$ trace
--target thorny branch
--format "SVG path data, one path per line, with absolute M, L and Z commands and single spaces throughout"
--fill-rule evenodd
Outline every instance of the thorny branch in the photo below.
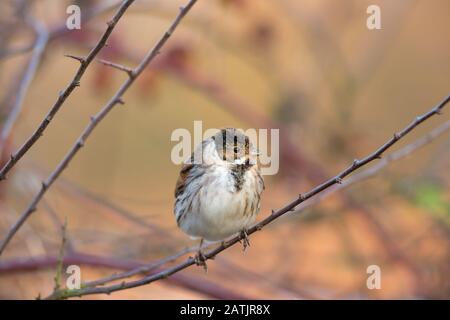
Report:
M 251 296 L 245 295 L 234 291 L 207 279 L 202 278 L 201 280 L 197 277 L 180 273 L 168 279 L 168 283 L 173 286 L 177 286 L 216 299 L 227 299 L 240 300 L 252 298 Z M 105 256 L 93 255 L 81 252 L 74 251 L 67 253 L 64 257 L 64 265 L 81 265 L 93 267 L 105 268 L 118 270 L 122 270 L 126 272 L 144 267 L 143 263 L 137 261 L 126 259 L 120 259 L 110 256 Z M 55 266 L 58 262 L 58 256 L 44 255 L 42 256 L 36 256 L 32 258 L 15 258 L 8 260 L 0 261 L 0 273 L 27 271 L 31 271 L 50 268 Z
M 38 140 L 42 135 L 56 114 L 70 95 L 80 84 L 81 79 L 90 64 L 105 45 L 107 45 L 107 41 L 118 22 L 128 8 L 135 0 L 125 0 L 122 4 L 113 17 L 107 24 L 107 28 L 97 43 L 87 56 L 78 58 L 80 65 L 75 75 L 68 86 L 62 91 L 60 93 L 56 101 L 34 132 L 16 152 L 10 156 L 10 158 L 7 162 L 0 170 L 0 182 L 6 179 L 6 175 Z M 46 43 L 48 39 L 48 34 L 44 42 Z M 3 249 L 4 248 L 0 248 L 0 255 Z
M 299 197 L 280 209 L 272 212 L 270 215 L 246 231 L 246 235 L 248 236 L 260 230 L 267 225 L 283 215 L 296 210 L 299 205 L 309 199 L 317 195 L 327 191 L 334 186 L 343 185 L 343 179 L 358 169 L 377 159 L 381 159 L 384 152 L 390 148 L 420 124 L 433 116 L 441 113 L 443 109 L 450 99 L 450 94 L 445 99 L 432 109 L 426 113 L 417 117 L 408 125 L 400 131 L 395 133 L 392 138 L 385 143 L 375 151 L 364 158 L 359 160 L 355 159 L 352 164 L 335 176 L 305 193 L 299 195 Z M 167 278 L 187 268 L 196 264 L 196 260 L 191 256 L 187 260 L 174 266 L 134 281 L 123 282 L 109 286 L 95 287 L 88 287 L 75 290 L 59 290 L 52 293 L 47 299 L 63 299 L 93 294 L 100 294 L 104 293 L 109 294 L 113 292 L 141 286 L 163 279 Z M 394 159 L 398 159 L 406 155 L 430 141 L 444 132 L 449 128 L 449 122 L 438 128 L 425 137 L 393 154 L 380 162 L 383 164 L 378 170 Z M 222 242 L 219 246 L 205 253 L 204 252 L 204 260 L 212 259 L 220 253 L 244 239 L 244 234 L 240 233 L 227 241 Z M 122 275 L 124 277 L 130 274 L 136 274 L 140 272 L 135 270 Z M 105 283 L 104 279 L 100 282 Z M 121 277 L 117 275 L 113 277 Z
M 137 67 L 133 69 L 132 73 L 106 105 L 94 116 L 92 116 L 89 124 L 84 130 L 70 150 L 58 165 L 56 169 L 52 172 L 42 184 L 40 190 L 32 200 L 19 219 L 11 228 L 2 242 L 0 246 L 0 256 L 8 243 L 32 213 L 37 210 L 37 205 L 51 186 L 72 160 L 78 152 L 85 144 L 91 134 L 97 126 L 109 113 L 117 104 L 123 104 L 122 97 L 136 79 L 159 53 L 161 49 L 175 30 L 179 23 L 196 2 L 198 0 L 190 0 L 185 7 L 181 7 L 179 13 L 169 28 L 151 50 L 147 54 Z M 127 4 L 130 5 L 133 1 L 126 1 L 121 7 L 118 12 L 124 12 Z M 109 29 L 118 21 L 113 19 L 109 24 Z M 16 161 L 13 156 L 10 161 Z M 47 126 L 50 122 L 44 122 Z M 31 139 L 31 144 L 35 142 Z M 89 59 L 93 60 L 93 56 Z
M 371 167 L 353 175 L 341 183 L 329 188 L 316 197 L 310 200 L 305 202 L 296 209 L 293 214 L 299 213 L 305 209 L 310 207 L 318 203 L 330 195 L 336 192 L 373 177 L 380 171 L 391 163 L 402 159 L 419 149 L 450 130 L 450 120 L 440 126 L 434 129 L 424 136 L 418 139 L 412 143 L 390 154 Z

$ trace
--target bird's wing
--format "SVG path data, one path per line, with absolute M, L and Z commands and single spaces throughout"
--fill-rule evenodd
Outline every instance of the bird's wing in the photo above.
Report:
M 193 167 L 194 165 L 190 163 L 184 163 L 182 167 L 176 184 L 175 189 L 175 198 L 176 198 L 183 192 L 185 188 L 185 184 L 190 171 Z

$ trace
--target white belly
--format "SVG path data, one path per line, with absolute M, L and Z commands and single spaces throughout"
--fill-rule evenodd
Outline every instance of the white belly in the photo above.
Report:
M 253 175 L 248 172 L 244 183 L 240 191 L 234 190 L 234 180 L 223 167 L 217 167 L 212 174 L 205 178 L 204 176 L 199 179 L 197 187 L 192 185 L 193 190 L 186 190 L 185 195 L 194 195 L 185 201 L 192 201 L 189 211 L 178 213 L 183 215 L 179 222 L 180 228 L 190 236 L 202 238 L 209 241 L 217 241 L 222 240 L 251 226 L 254 221 L 259 210 L 259 195 L 256 186 L 256 180 Z M 176 208 L 176 212 L 181 208 Z

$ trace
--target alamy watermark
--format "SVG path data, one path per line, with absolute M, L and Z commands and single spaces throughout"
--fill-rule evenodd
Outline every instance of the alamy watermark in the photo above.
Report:
M 369 265 L 366 270 L 367 274 L 369 275 L 366 281 L 366 284 L 367 288 L 371 290 L 376 289 L 381 289 L 381 268 L 377 265 Z
M 247 136 L 253 146 L 254 150 L 249 150 L 249 152 L 257 153 L 262 175 L 275 175 L 279 169 L 279 129 L 258 129 L 250 128 L 245 130 L 238 130 Z M 184 163 L 189 160 L 194 149 L 202 146 L 202 141 L 214 135 L 221 130 L 214 128 L 207 129 L 203 133 L 203 126 L 202 121 L 194 121 L 193 126 L 193 138 L 189 129 L 181 128 L 175 129 L 171 135 L 171 142 L 178 142 L 173 147 L 171 153 L 171 159 L 174 164 L 179 165 Z M 201 154 L 197 148 L 193 160 L 192 158 L 193 163 L 202 163 L 202 158 Z
M 368 16 L 366 21 L 366 25 L 369 30 L 380 30 L 381 28 L 381 10 L 379 6 L 377 5 L 369 5 L 366 11 L 369 16 Z
M 71 5 L 67 7 L 66 12 L 69 16 L 66 20 L 66 25 L 67 29 L 72 30 L 77 29 L 81 29 L 81 8 L 77 5 Z
M 69 276 L 67 278 L 66 283 L 66 287 L 71 290 L 77 290 L 81 288 L 81 268 L 77 265 L 71 265 L 67 267 L 66 272 Z
M 381 11 L 380 6 L 372 4 L 367 7 L 366 12 L 369 15 L 366 20 L 366 25 L 369 30 L 381 30 Z M 69 5 L 66 9 L 66 13 L 69 15 L 66 20 L 66 25 L 67 29 L 72 30 L 77 29 L 81 29 L 81 8 L 77 5 Z

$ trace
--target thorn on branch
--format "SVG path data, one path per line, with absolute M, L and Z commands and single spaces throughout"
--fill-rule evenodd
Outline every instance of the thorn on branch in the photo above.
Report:
M 303 194 L 299 194 L 299 199 L 300 201 L 304 201 L 305 200 L 305 196 Z
M 66 54 L 65 57 L 71 58 L 78 61 L 82 64 L 84 64 L 86 61 L 87 60 L 83 57 L 81 57 L 73 55 Z
M 84 141 L 80 139 L 77 141 L 77 146 L 80 148 L 84 146 Z
M 398 133 L 394 133 L 394 139 L 396 140 L 400 139 L 400 134 Z
M 115 63 L 105 60 L 99 59 L 98 62 L 106 66 L 108 66 L 116 69 L 127 73 L 130 78 L 136 77 L 135 76 L 135 74 L 133 70 L 132 69 L 119 64 Z
M 359 160 L 358 159 L 354 159 L 353 161 L 353 165 L 352 163 L 353 167 L 355 167 L 359 165 Z

